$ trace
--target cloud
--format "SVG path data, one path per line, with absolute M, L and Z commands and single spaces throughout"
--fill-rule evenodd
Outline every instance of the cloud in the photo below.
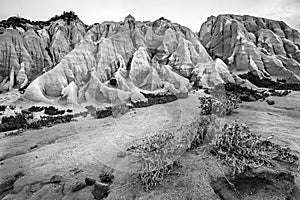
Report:
M 281 20 L 285 22 L 293 28 L 300 30 L 300 11 L 299 13 L 300 7 L 300 1 L 298 0 L 277 0 L 277 1 L 269 10 L 266 14 L 267 15 L 274 19 L 279 20 Z

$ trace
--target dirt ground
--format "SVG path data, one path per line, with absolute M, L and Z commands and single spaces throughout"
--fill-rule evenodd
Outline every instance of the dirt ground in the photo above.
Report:
M 291 167 L 290 171 L 296 176 L 294 182 L 288 177 L 278 177 L 271 171 L 266 173 L 270 178 L 261 180 L 256 178 L 246 180 L 242 178 L 236 181 L 238 197 L 235 191 L 231 191 L 224 176 L 228 170 L 212 157 L 197 150 L 186 152 L 179 160 L 182 166 L 175 168 L 172 173 L 164 180 L 162 185 L 149 192 L 145 192 L 139 180 L 138 175 L 125 150 L 134 142 L 144 137 L 148 134 L 165 129 L 176 129 L 185 124 L 189 123 L 195 116 L 199 115 L 198 96 L 204 94 L 200 93 L 190 94 L 188 98 L 165 104 L 131 110 L 124 115 L 113 118 L 95 119 L 91 116 L 76 118 L 77 121 L 38 130 L 26 131 L 18 135 L 8 137 L 1 133 L 0 138 L 0 184 L 14 177 L 15 181 L 12 188 L 0 197 L 4 199 L 37 199 L 78 199 L 86 200 L 95 198 L 92 194 L 93 186 L 88 186 L 76 192 L 71 191 L 77 182 L 84 182 L 85 177 L 90 177 L 99 181 L 99 174 L 104 170 L 113 169 L 114 179 L 110 187 L 110 193 L 106 199 L 160 199 L 235 199 L 300 199 L 300 194 L 297 189 L 300 185 L 299 173 L 296 168 Z M 275 105 L 269 105 L 265 102 L 257 102 L 243 103 L 238 110 L 223 120 L 247 123 L 252 131 L 264 137 L 274 136 L 272 140 L 277 143 L 288 146 L 299 154 L 300 150 L 300 92 L 294 92 L 285 97 L 269 97 L 275 101 Z M 53 175 L 60 175 L 63 179 L 58 183 L 48 183 Z M 277 181 L 276 187 L 270 182 L 271 178 Z

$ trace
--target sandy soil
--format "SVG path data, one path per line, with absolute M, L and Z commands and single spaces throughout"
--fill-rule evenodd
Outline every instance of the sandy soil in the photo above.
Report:
M 26 131 L 16 136 L 6 137 L 1 133 L 0 138 L 0 183 L 4 182 L 17 174 L 22 174 L 15 182 L 12 189 L 7 191 L 5 199 L 94 199 L 91 192 L 94 187 L 86 187 L 76 192 L 72 192 L 71 189 L 77 181 L 83 181 L 87 177 L 99 180 L 98 175 L 105 169 L 113 168 L 115 177 L 110 189 L 111 193 L 106 199 L 221 199 L 220 194 L 216 194 L 216 187 L 212 187 L 212 181 L 224 177 L 225 169 L 212 157 L 197 151 L 188 152 L 184 154 L 180 160 L 182 166 L 175 169 L 173 173 L 165 179 L 162 185 L 149 192 L 145 192 L 138 179 L 134 166 L 130 163 L 125 151 L 133 142 L 140 139 L 153 132 L 165 129 L 177 129 L 182 125 L 190 122 L 199 112 L 197 96 L 203 93 L 192 94 L 186 99 L 181 99 L 171 103 L 132 110 L 124 115 L 113 118 L 95 119 L 90 116 L 78 118 L 76 122 L 61 124 L 48 128 L 37 130 Z M 293 150 L 300 152 L 300 93 L 295 92 L 285 97 L 269 97 L 275 101 L 275 105 L 269 105 L 265 102 L 259 102 L 243 103 L 233 115 L 225 118 L 226 122 L 235 120 L 247 123 L 252 131 L 265 137 L 274 135 L 273 141 L 281 144 L 290 146 Z M 279 194 L 274 196 L 268 193 L 260 191 L 251 196 L 247 195 L 242 199 L 254 199 L 258 197 L 262 199 L 285 199 L 284 195 Z M 47 183 L 53 175 L 60 175 L 64 178 L 59 184 Z M 296 176 L 296 185 L 300 186 L 300 180 Z M 268 194 L 263 197 L 261 193 Z

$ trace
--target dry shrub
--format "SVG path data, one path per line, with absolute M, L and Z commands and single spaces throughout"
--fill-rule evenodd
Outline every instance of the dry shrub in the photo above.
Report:
M 169 174 L 180 157 L 188 150 L 200 147 L 204 149 L 208 149 L 213 155 L 218 157 L 223 163 L 231 168 L 234 176 L 244 173 L 248 170 L 259 167 L 264 165 L 270 167 L 274 166 L 274 160 L 292 163 L 298 160 L 297 156 L 293 154 L 289 148 L 284 148 L 271 142 L 268 140 L 264 140 L 249 131 L 247 125 L 235 123 L 231 124 L 226 124 L 222 127 L 219 125 L 221 124 L 215 115 L 207 115 L 195 118 L 190 124 L 184 125 L 175 131 L 170 131 L 166 130 L 149 136 L 127 149 L 132 152 L 131 157 L 133 162 L 137 162 L 141 165 L 140 178 L 147 192 L 163 182 L 165 177 Z
M 293 163 L 298 160 L 298 157 L 292 153 L 290 149 L 282 147 L 268 140 L 263 140 L 258 136 L 250 132 L 249 128 L 246 125 L 235 122 L 232 124 L 225 124 L 221 131 L 216 134 L 216 139 L 215 143 L 213 147 L 213 154 L 217 156 L 223 163 L 231 168 L 234 176 L 244 173 L 248 170 L 259 167 L 264 166 L 271 167 L 275 166 L 274 160 L 283 161 L 289 163 Z
M 216 129 L 216 116 L 201 116 L 194 119 L 190 124 L 181 126 L 178 130 L 174 131 L 170 131 L 166 130 L 152 135 L 147 137 L 141 141 L 136 144 L 132 145 L 128 150 L 132 153 L 132 161 L 141 163 L 141 171 L 140 176 L 142 183 L 145 187 L 146 192 L 150 190 L 155 186 L 160 184 L 164 178 L 172 169 L 175 162 L 177 162 L 181 155 L 189 149 L 195 148 L 200 146 L 204 144 L 209 144 L 214 136 Z
M 218 116 L 223 116 L 230 115 L 234 110 L 238 108 L 238 105 L 240 101 L 240 99 L 234 95 L 230 95 L 226 96 L 219 96 L 218 98 L 216 97 L 211 96 L 199 97 L 200 102 L 201 114 L 204 115 L 209 115 L 214 114 Z

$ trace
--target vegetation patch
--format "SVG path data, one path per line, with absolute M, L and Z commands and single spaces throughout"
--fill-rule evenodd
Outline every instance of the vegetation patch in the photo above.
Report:
M 157 104 L 162 104 L 174 101 L 178 99 L 179 98 L 175 95 L 170 93 L 164 94 L 156 94 L 142 93 L 147 99 L 147 101 L 137 101 L 131 102 L 134 107 L 138 108 L 142 107 L 146 107 L 151 106 Z
M 147 192 L 152 189 L 157 185 L 161 184 L 164 179 L 172 170 L 182 154 L 191 149 L 207 147 L 208 152 L 220 160 L 222 164 L 226 165 L 231 169 L 233 177 L 241 176 L 250 171 L 262 167 L 274 167 L 276 162 L 280 161 L 285 163 L 292 164 L 296 162 L 299 158 L 288 148 L 282 147 L 268 140 L 264 140 L 259 136 L 252 133 L 246 125 L 237 123 L 221 125 L 217 117 L 231 114 L 233 110 L 237 108 L 240 101 L 235 95 L 231 95 L 226 99 L 219 99 L 216 97 L 208 97 L 200 98 L 202 111 L 200 116 L 196 117 L 190 124 L 184 125 L 178 129 L 173 131 L 167 130 L 152 134 L 134 144 L 127 149 L 130 153 L 132 162 L 140 164 L 140 170 L 139 177 Z
M 246 73 L 248 74 L 243 74 L 238 76 L 242 78 L 242 79 L 246 79 L 250 82 L 259 87 L 269 88 L 273 88 L 279 90 L 289 90 L 300 91 L 300 84 L 298 83 L 287 83 L 285 79 L 278 79 L 275 81 L 268 78 L 265 78 L 261 79 L 257 76 L 254 75 L 250 72 Z
M 238 108 L 238 104 L 240 103 L 240 99 L 237 97 L 233 95 L 230 95 L 230 96 L 222 98 L 218 98 L 211 96 L 199 97 L 200 102 L 201 114 L 204 115 L 209 115 L 214 114 L 218 116 L 223 116 L 230 115 L 234 110 Z
M 232 124 L 225 124 L 221 131 L 217 132 L 215 141 L 213 147 L 212 153 L 221 160 L 222 163 L 228 166 L 232 169 L 234 176 L 242 174 L 250 170 L 263 166 L 269 167 L 273 167 L 276 165 L 274 161 L 278 161 L 285 162 L 291 164 L 297 161 L 298 157 L 294 154 L 292 152 L 289 148 L 285 148 L 270 141 L 261 139 L 261 137 L 254 134 L 250 132 L 249 128 L 246 125 L 235 122 Z
M 199 116 L 191 123 L 187 125 L 184 125 L 175 131 L 165 130 L 161 132 L 153 134 L 138 142 L 127 149 L 127 150 L 131 152 L 131 156 L 132 162 L 141 164 L 141 169 L 139 177 L 147 192 L 161 183 L 164 179 L 172 170 L 174 166 L 178 161 L 182 154 L 186 152 L 187 150 L 195 148 L 209 142 L 209 140 L 214 135 L 217 130 L 216 120 L 216 116 Z
M 107 106 L 103 108 L 96 108 L 92 106 L 90 106 L 86 107 L 93 116 L 98 119 L 107 117 L 111 116 L 116 117 L 119 115 L 122 115 L 128 112 L 132 107 L 128 105 L 125 103 L 121 104 L 112 106 Z
M 74 116 L 73 115 L 69 115 L 47 116 L 42 116 L 38 119 L 34 119 L 32 113 L 16 113 L 15 116 L 8 116 L 10 117 L 3 116 L 1 120 L 0 128 L 0 132 L 4 132 L 9 131 L 20 129 L 26 130 L 27 129 L 38 129 L 42 127 L 47 126 L 47 127 L 52 126 L 56 124 L 69 122 L 72 121 L 72 120 Z

